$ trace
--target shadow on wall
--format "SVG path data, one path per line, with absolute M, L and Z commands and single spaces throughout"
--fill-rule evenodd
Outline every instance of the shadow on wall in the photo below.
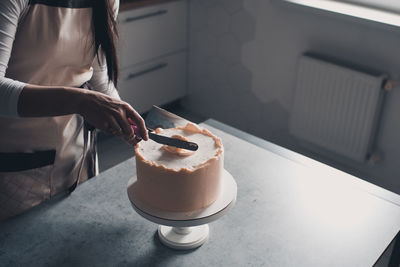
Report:
M 252 73 L 243 63 L 242 50 L 245 45 L 255 39 L 256 23 L 254 19 L 244 8 L 244 0 L 190 0 L 190 6 L 189 41 L 190 45 L 189 56 L 189 63 L 188 96 L 183 103 L 186 108 L 207 117 L 213 118 L 248 132 L 269 140 L 276 140 L 280 132 L 287 132 L 288 113 L 278 101 L 266 103 L 259 99 L 252 90 Z

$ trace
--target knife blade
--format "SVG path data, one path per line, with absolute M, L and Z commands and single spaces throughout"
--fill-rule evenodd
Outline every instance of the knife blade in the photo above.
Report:
M 196 143 L 182 140 L 175 138 L 165 136 L 156 134 L 152 132 L 153 130 L 148 128 L 148 132 L 149 138 L 158 143 L 170 146 L 172 146 L 189 150 L 194 151 L 198 150 L 198 146 Z M 137 126 L 133 125 L 131 125 L 132 128 L 139 141 L 141 139 Z
M 156 134 L 149 131 L 148 134 L 149 134 L 149 138 L 158 143 L 170 146 L 181 148 L 193 151 L 195 151 L 198 149 L 198 145 L 195 143 L 178 139 Z
M 152 129 L 161 128 L 165 129 L 188 125 L 187 124 L 187 123 L 191 122 L 175 114 L 165 110 L 157 106 L 153 105 L 153 106 L 148 113 L 145 118 L 146 125 Z

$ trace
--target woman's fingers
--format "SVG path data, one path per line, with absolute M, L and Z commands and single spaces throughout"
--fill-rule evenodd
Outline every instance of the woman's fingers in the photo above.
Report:
M 114 99 L 104 94 L 93 91 L 89 91 L 84 94 L 82 100 L 82 108 L 79 112 L 88 122 L 104 132 L 120 136 L 130 144 L 135 145 L 140 139 L 135 139 L 135 134 L 130 124 L 137 125 L 140 137 L 145 140 L 148 140 L 148 136 L 144 120 L 129 104 L 118 99 Z
M 138 127 L 140 135 L 141 138 L 147 141 L 148 139 L 148 134 L 144 119 L 140 116 L 140 114 L 135 111 L 130 105 L 127 105 L 126 110 L 126 114 L 127 118 L 133 120 L 134 124 Z
M 143 125 L 140 127 L 146 127 L 144 121 L 140 115 L 128 104 L 124 102 L 118 107 L 116 112 L 114 112 L 115 119 L 121 128 L 122 129 L 122 133 L 121 137 L 132 146 L 136 145 L 137 142 L 148 137 L 146 135 L 147 133 L 147 129 L 144 134 L 137 125 Z M 132 128 L 132 125 L 135 125 L 139 130 L 137 131 Z M 131 114 L 130 116 L 127 114 Z
M 126 117 L 126 113 L 124 110 L 120 110 L 122 111 L 116 116 L 116 119 L 120 126 L 121 127 L 123 136 L 122 136 L 129 144 L 133 145 L 137 144 L 135 142 L 135 135 L 133 130 L 127 118 Z
M 104 129 L 100 129 L 107 133 L 120 136 L 122 134 L 122 130 L 119 124 L 114 117 L 110 116 L 106 121 L 104 124 Z

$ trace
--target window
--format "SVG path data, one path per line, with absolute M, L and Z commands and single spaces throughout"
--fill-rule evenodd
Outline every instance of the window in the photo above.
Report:
M 280 0 L 289 3 L 331 12 L 358 18 L 368 21 L 378 22 L 386 25 L 393 26 L 400 30 L 400 0 Z
M 372 7 L 389 11 L 400 13 L 400 1 L 398 0 L 342 0 L 340 1 L 345 2 L 354 3 L 360 5 Z

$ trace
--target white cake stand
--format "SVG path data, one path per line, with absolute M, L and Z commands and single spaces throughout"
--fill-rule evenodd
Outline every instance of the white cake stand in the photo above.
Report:
M 218 219 L 227 213 L 234 205 L 236 201 L 237 191 L 237 185 L 230 173 L 224 169 L 221 180 L 221 193 L 215 202 L 211 205 L 203 209 L 190 212 L 173 212 L 158 210 L 148 206 L 133 193 L 137 185 L 135 176 L 128 183 L 128 196 L 133 207 L 138 214 L 150 221 L 159 224 L 158 229 L 158 234 L 161 242 L 165 245 L 174 249 L 184 250 L 193 249 L 199 247 L 208 239 L 209 233 L 209 223 Z

